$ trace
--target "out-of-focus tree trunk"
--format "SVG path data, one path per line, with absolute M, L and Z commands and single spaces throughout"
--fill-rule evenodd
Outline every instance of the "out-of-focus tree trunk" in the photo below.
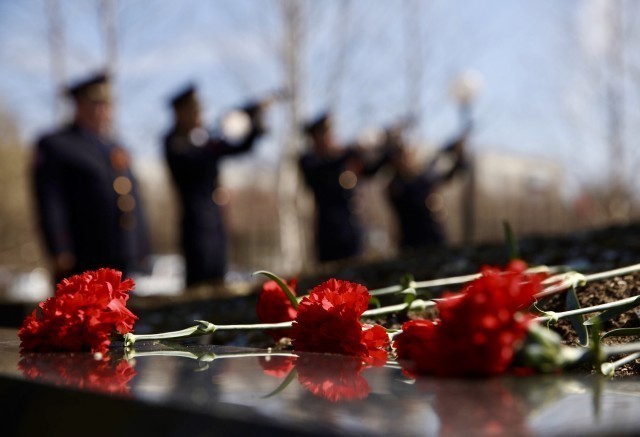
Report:
M 48 32 L 50 63 L 51 73 L 54 90 L 52 112 L 53 119 L 57 121 L 61 121 L 62 111 L 62 98 L 61 91 L 65 84 L 66 79 L 65 70 L 65 46 L 62 15 L 60 9 L 60 5 L 58 0 L 48 0 L 46 4 L 46 14 L 49 26 Z
M 298 200 L 301 191 L 300 176 L 297 163 L 301 145 L 300 130 L 300 52 L 299 48 L 301 43 L 301 3 L 296 0 L 282 0 L 281 6 L 286 30 L 283 43 L 283 60 L 286 84 L 289 96 L 289 103 L 285 141 L 278 172 L 278 194 L 280 238 L 283 272 L 287 274 L 295 274 L 301 269 L 305 262 L 305 237 L 298 210 Z
M 611 196 L 608 207 L 611 218 L 615 221 L 626 221 L 628 217 L 628 209 L 624 206 L 628 204 L 627 187 L 626 157 L 624 136 L 625 122 L 625 96 L 624 89 L 625 85 L 624 32 L 624 1 L 613 1 L 610 6 L 608 19 L 610 38 L 607 56 L 607 64 L 608 72 L 606 86 L 607 136 L 609 148 L 609 175 L 611 187 Z
M 101 0 L 100 7 L 100 18 L 102 29 L 102 33 L 105 49 L 105 69 L 112 74 L 116 72 L 117 66 L 117 40 L 116 19 L 114 7 L 115 0 Z

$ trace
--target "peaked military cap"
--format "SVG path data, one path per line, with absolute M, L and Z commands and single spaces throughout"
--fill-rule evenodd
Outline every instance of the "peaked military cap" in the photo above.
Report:
M 181 90 L 170 99 L 170 104 L 174 109 L 177 108 L 197 103 L 197 90 L 195 84 L 190 84 Z
M 324 112 L 318 116 L 314 119 L 304 124 L 303 128 L 303 132 L 308 135 L 310 135 L 321 132 L 329 130 L 331 125 L 331 118 L 329 112 Z
M 83 98 L 96 102 L 106 102 L 111 101 L 112 97 L 110 78 L 106 73 L 98 73 L 72 84 L 67 88 L 66 93 L 68 96 L 76 100 Z

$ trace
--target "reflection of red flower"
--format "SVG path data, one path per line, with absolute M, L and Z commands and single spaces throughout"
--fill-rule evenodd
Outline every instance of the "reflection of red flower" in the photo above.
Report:
M 289 374 L 295 367 L 296 357 L 290 356 L 258 356 L 259 363 L 263 370 L 264 374 L 278 378 L 283 378 Z
M 285 293 L 274 280 L 265 282 L 258 297 L 257 308 L 257 316 L 262 323 L 277 323 L 291 321 L 295 319 L 297 312 Z M 291 330 L 288 329 L 284 330 L 281 329 L 265 331 L 277 341 L 281 338 L 291 336 Z M 295 279 L 287 283 L 291 291 L 295 294 L 296 281 Z
M 33 380 L 56 385 L 115 394 L 125 394 L 129 392 L 128 382 L 136 375 L 135 369 L 124 359 L 116 363 L 106 357 L 96 360 L 92 354 L 27 354 L 19 361 L 18 366 L 25 376 Z
M 527 424 L 527 408 L 523 401 L 504 385 L 503 381 L 496 379 L 483 380 L 472 383 L 468 381 L 446 380 L 432 380 L 430 385 L 435 385 L 430 392 L 435 391 L 434 409 L 440 422 L 439 436 L 466 435 L 491 436 L 510 435 L 523 437 L 533 435 Z
M 534 295 L 541 290 L 541 276 L 523 274 L 525 266 L 521 261 L 512 264 L 503 272 L 490 268 L 483 268 L 482 276 L 467 286 L 461 296 L 447 299 L 438 303 L 440 318 L 438 322 L 422 321 L 408 321 L 403 326 L 403 332 L 397 336 L 394 345 L 400 360 L 408 360 L 407 369 L 412 372 L 450 376 L 475 375 L 492 375 L 504 372 L 511 363 L 515 349 L 525 336 L 531 316 L 518 312 L 531 303 Z
M 358 356 L 368 364 L 383 365 L 387 357 L 385 348 L 388 344 L 388 338 L 385 329 L 378 325 L 362 325 L 359 318 L 367 308 L 370 296 L 367 289 L 362 285 L 334 279 L 330 279 L 313 289 L 308 297 L 303 298 L 299 305 L 297 317 L 293 324 L 292 336 L 294 349 L 300 351 L 333 353 Z
M 360 374 L 363 368 L 361 360 L 353 356 L 303 355 L 296 362 L 296 368 L 298 372 L 298 378 L 300 385 L 315 395 L 326 399 L 332 402 L 351 400 L 357 400 L 366 398 L 371 390 L 366 380 Z
M 96 271 L 91 271 L 62 280 L 57 286 L 55 296 L 40 303 L 38 308 L 25 319 L 18 334 L 21 340 L 21 349 L 27 351 L 76 351 L 87 349 L 94 351 L 105 351 L 110 343 L 110 336 L 116 331 L 121 334 L 130 333 L 137 318 L 125 305 L 129 297 L 128 292 L 135 286 L 131 278 L 121 282 L 121 272 L 110 269 L 101 269 Z

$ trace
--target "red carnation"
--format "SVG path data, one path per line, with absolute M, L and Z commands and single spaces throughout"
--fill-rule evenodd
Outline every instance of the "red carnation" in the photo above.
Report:
M 346 356 L 336 356 L 306 355 L 302 354 L 296 362 L 296 368 L 298 372 L 298 380 L 300 385 L 316 396 L 335 402 L 350 400 L 357 400 L 366 398 L 371 390 L 367 380 L 360 375 L 363 368 L 362 361 L 356 357 Z
M 122 334 L 130 332 L 137 318 L 126 306 L 130 291 L 135 286 L 132 279 L 121 281 L 122 272 L 110 269 L 101 269 L 96 271 L 90 271 L 62 280 L 57 286 L 55 296 L 40 303 L 37 309 L 25 319 L 18 334 L 21 340 L 21 349 L 25 351 L 76 351 L 88 349 L 94 352 L 104 352 L 110 344 L 110 337 L 115 332 Z
M 403 324 L 402 329 L 402 335 L 398 335 L 393 343 L 397 350 L 397 355 L 399 359 L 409 359 L 416 354 L 428 344 L 434 341 L 435 326 L 437 322 L 426 320 L 411 320 Z
M 367 363 L 381 366 L 386 360 L 386 348 L 388 344 L 388 339 L 385 329 L 378 325 L 362 325 L 360 318 L 362 314 L 367 308 L 370 296 L 368 290 L 362 285 L 334 279 L 330 279 L 313 289 L 308 297 L 303 298 L 299 305 L 297 316 L 293 324 L 292 335 L 294 349 L 298 351 L 321 352 L 358 356 Z
M 265 282 L 259 295 L 256 309 L 259 320 L 263 323 L 276 323 L 293 321 L 298 313 L 285 293 L 274 280 Z M 277 341 L 283 337 L 291 337 L 292 331 L 288 329 L 284 330 L 283 329 L 265 331 Z M 287 283 L 291 291 L 295 294 L 295 289 L 297 281 L 294 279 Z
M 490 268 L 484 268 L 481 276 L 466 287 L 461 295 L 438 302 L 440 317 L 438 322 L 422 321 L 408 321 L 403 326 L 403 332 L 397 336 L 394 345 L 400 360 L 404 360 L 408 371 L 412 372 L 445 376 L 492 375 L 504 372 L 510 364 L 516 348 L 526 335 L 527 326 L 532 317 L 520 312 L 533 302 L 533 296 L 540 291 L 542 278 L 538 275 L 526 275 L 521 263 L 511 264 L 504 272 Z

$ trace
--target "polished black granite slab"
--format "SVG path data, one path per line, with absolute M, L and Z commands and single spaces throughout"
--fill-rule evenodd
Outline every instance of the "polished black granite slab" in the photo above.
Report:
M 469 380 L 425 378 L 412 379 L 395 365 L 376 368 L 362 368 L 358 361 L 347 357 L 316 354 L 294 356 L 250 349 L 193 344 L 137 344 L 134 352 L 115 347 L 101 360 L 88 353 L 28 354 L 20 356 L 16 330 L 0 330 L 0 394 L 3 435 L 186 435 L 617 435 L 636 435 L 640 427 L 640 378 L 608 379 L 586 375 L 528 376 Z

